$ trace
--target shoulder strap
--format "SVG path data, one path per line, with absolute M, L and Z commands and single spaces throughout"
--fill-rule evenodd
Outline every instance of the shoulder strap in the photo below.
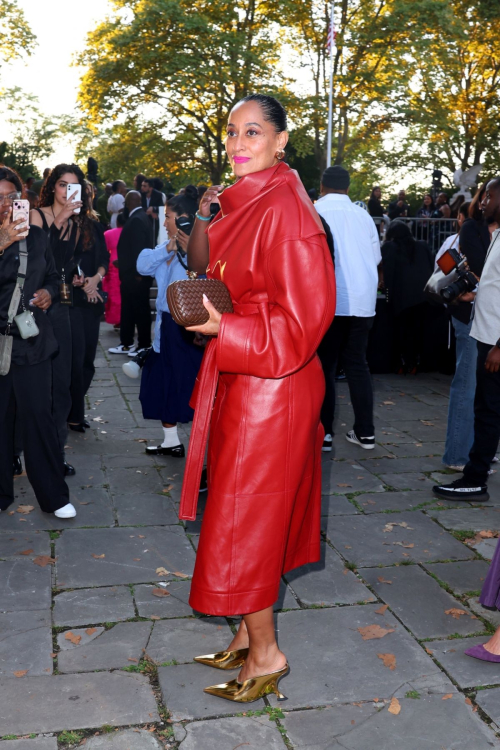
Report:
M 41 209 L 37 207 L 37 208 L 33 209 L 36 210 L 39 214 L 42 220 L 42 227 L 44 231 L 48 232 L 50 229 L 46 217 L 44 213 Z
M 9 307 L 8 312 L 8 325 L 10 326 L 17 312 L 23 290 L 27 272 L 27 262 L 28 256 L 26 239 L 19 240 L 19 249 L 20 261 L 16 283 Z

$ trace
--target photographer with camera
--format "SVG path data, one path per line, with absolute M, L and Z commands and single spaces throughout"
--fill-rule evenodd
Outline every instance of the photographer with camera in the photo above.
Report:
M 455 294 L 458 299 L 448 307 L 455 334 L 456 348 L 456 367 L 450 390 L 447 431 L 445 449 L 442 460 L 445 467 L 458 471 L 463 471 L 473 442 L 474 424 L 474 397 L 476 386 L 477 342 L 470 336 L 471 324 L 472 304 Z M 480 278 L 490 240 L 490 233 L 482 212 L 481 203 L 486 187 L 486 183 L 483 189 L 478 191 L 471 203 L 465 203 L 460 207 L 458 217 L 458 233 L 449 237 L 444 243 L 436 258 L 437 262 L 448 249 L 458 249 L 467 259 L 468 267 L 473 275 L 471 282 L 473 289 L 476 284 L 475 277 Z
M 168 231 L 169 240 L 153 249 L 143 249 L 137 260 L 137 271 L 142 275 L 155 277 L 158 288 L 156 304 L 157 314 L 153 347 L 144 362 L 141 381 L 140 398 L 144 419 L 161 420 L 164 438 L 160 445 L 146 447 L 146 453 L 152 455 L 167 455 L 184 458 L 185 449 L 178 436 L 177 424 L 192 421 L 193 411 L 189 403 L 201 362 L 203 348 L 195 343 L 201 339 L 175 323 L 170 314 L 166 294 L 168 285 L 178 280 L 185 280 L 188 268 L 186 250 L 198 205 L 197 187 L 190 185 L 184 189 L 184 194 L 175 196 L 167 202 L 164 225 Z
M 477 355 L 476 388 L 474 406 L 474 440 L 464 472 L 463 477 L 450 484 L 437 485 L 433 488 L 434 494 L 444 499 L 463 500 L 483 500 L 488 498 L 487 485 L 488 471 L 497 451 L 500 437 L 500 228 L 493 232 L 476 294 L 469 290 L 460 296 L 461 301 L 475 301 L 470 335 L 477 341 Z M 488 224 L 500 226 L 500 177 L 488 182 L 483 202 L 484 216 Z M 463 275 L 457 284 L 466 285 Z

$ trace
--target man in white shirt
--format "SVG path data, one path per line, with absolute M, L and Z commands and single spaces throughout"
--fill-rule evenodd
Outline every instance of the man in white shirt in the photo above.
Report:
M 111 228 L 116 228 L 117 224 L 117 215 L 121 210 L 122 212 L 125 205 L 125 196 L 127 191 L 125 182 L 121 180 L 117 180 L 112 183 L 112 195 L 109 197 L 107 205 L 107 210 L 110 217 L 110 224 Z
M 335 377 L 339 359 L 347 376 L 355 418 L 353 429 L 346 434 L 347 440 L 365 449 L 373 449 L 375 444 L 373 417 L 373 389 L 366 357 L 369 334 L 374 321 L 378 279 L 377 268 L 381 260 L 379 235 L 374 222 L 368 212 L 352 203 L 348 195 L 350 177 L 348 171 L 338 165 L 326 169 L 322 176 L 321 197 L 315 204 L 317 211 L 327 222 L 332 232 L 335 249 L 335 267 L 337 291 L 337 301 L 335 318 L 318 351 L 324 370 L 326 382 L 326 393 L 321 417 L 325 432 L 324 451 L 331 451 L 335 402 Z
M 488 474 L 499 445 L 500 435 L 500 229 L 496 229 L 492 235 L 492 240 L 488 250 L 475 299 L 470 336 L 477 340 L 477 350 L 476 390 L 474 405 L 474 442 L 469 454 L 469 459 L 464 469 L 463 477 L 450 484 L 437 485 L 432 489 L 436 495 L 445 499 L 462 500 L 484 500 L 488 498 L 487 485 Z M 488 183 L 483 203 L 485 220 L 500 227 L 500 176 Z M 467 302 L 474 297 L 473 293 L 468 293 L 461 298 Z

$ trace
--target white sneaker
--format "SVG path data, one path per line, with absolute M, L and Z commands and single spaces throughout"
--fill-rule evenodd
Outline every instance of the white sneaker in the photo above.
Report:
M 331 452 L 332 450 L 333 439 L 331 434 L 326 434 L 324 438 L 322 449 L 323 452 Z
M 108 350 L 109 353 L 116 354 L 132 354 L 134 357 L 137 349 L 137 346 L 133 344 L 132 346 L 125 346 L 121 344 L 119 346 L 110 348 Z
M 137 349 L 137 347 L 133 347 L 133 351 L 131 348 L 127 355 L 132 358 L 148 350 L 145 348 Z
M 75 517 L 77 515 L 75 507 L 70 503 L 57 510 L 53 512 L 56 517 L 66 519 Z
M 353 429 L 346 434 L 346 439 L 350 442 L 359 446 L 366 450 L 374 449 L 375 445 L 375 436 L 367 437 L 358 437 Z

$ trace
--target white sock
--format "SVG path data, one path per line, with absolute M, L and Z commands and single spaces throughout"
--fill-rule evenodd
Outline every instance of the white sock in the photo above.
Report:
M 180 441 L 177 430 L 177 425 L 167 428 L 163 427 L 164 435 L 164 440 L 161 446 L 167 448 L 174 447 L 179 445 Z

